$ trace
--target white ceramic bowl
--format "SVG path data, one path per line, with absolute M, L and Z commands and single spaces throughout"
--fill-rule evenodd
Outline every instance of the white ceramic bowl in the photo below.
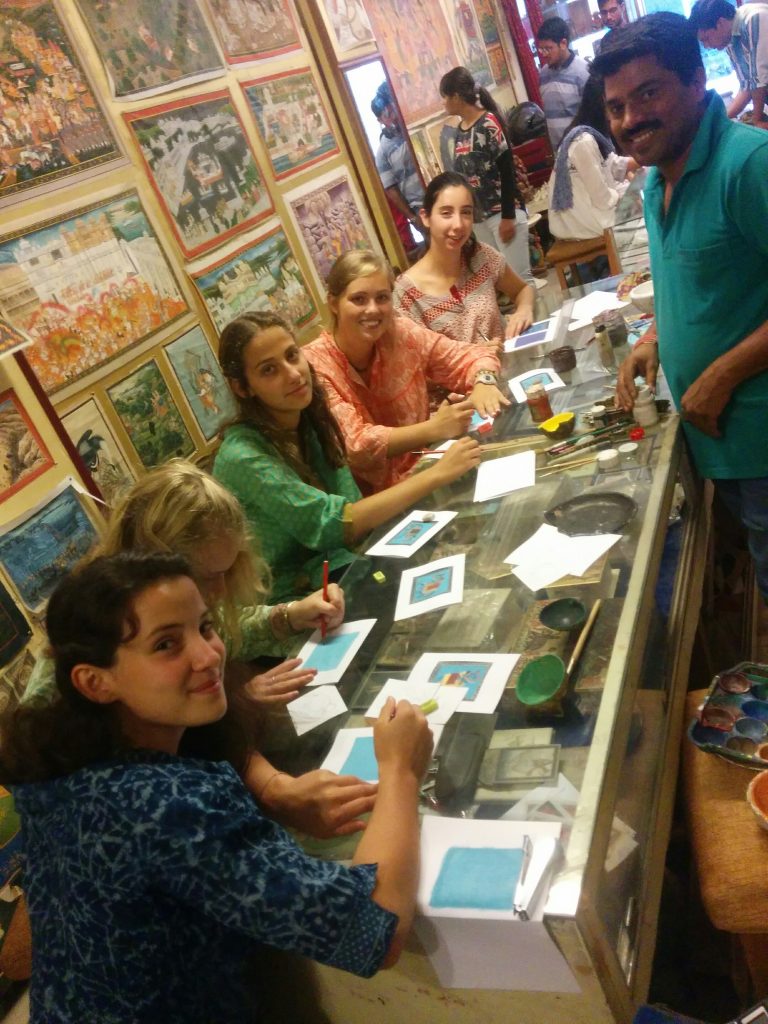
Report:
M 747 801 L 761 827 L 768 831 L 768 771 L 763 771 L 753 777 L 747 789 Z
M 628 297 L 631 302 L 635 306 L 642 312 L 650 315 L 654 314 L 654 287 L 652 281 L 646 281 L 635 287 L 631 290 Z

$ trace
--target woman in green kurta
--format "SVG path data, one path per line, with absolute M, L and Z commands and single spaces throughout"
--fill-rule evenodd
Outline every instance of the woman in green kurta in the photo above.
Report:
M 213 475 L 238 497 L 273 576 L 271 600 L 282 600 L 311 591 L 321 585 L 323 560 L 327 558 L 332 571 L 342 570 L 353 558 L 351 547 L 369 531 L 397 515 L 435 489 L 453 481 L 479 462 L 480 454 L 478 443 L 466 437 L 457 441 L 431 468 L 363 499 L 346 464 L 344 442 L 311 369 L 285 320 L 272 313 L 248 312 L 227 325 L 220 339 L 219 360 L 240 408 L 240 419 L 226 430 L 213 467 Z

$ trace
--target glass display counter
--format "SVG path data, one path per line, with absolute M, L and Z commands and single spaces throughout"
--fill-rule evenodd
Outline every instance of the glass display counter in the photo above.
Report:
M 490 502 L 473 502 L 474 474 L 433 495 L 422 507 L 457 511 L 457 517 L 408 561 L 360 556 L 343 579 L 350 619 L 377 618 L 377 624 L 339 686 L 350 712 L 295 742 L 285 735 L 285 761 L 294 771 L 318 766 L 339 727 L 364 725 L 362 715 L 387 677 L 405 676 L 423 651 L 517 652 L 521 655 L 496 711 L 495 736 L 541 725 L 551 730 L 551 742 L 560 746 L 559 771 L 572 801 L 537 809 L 533 818 L 561 821 L 563 855 L 544 906 L 543 924 L 568 965 L 570 984 L 554 991 L 510 990 L 501 976 L 489 988 L 447 989 L 441 987 L 422 947 L 413 936 L 396 968 L 365 982 L 325 968 L 314 968 L 316 1020 L 384 1022 L 405 1011 L 411 1024 L 503 1020 L 564 1024 L 628 1022 L 647 993 L 675 781 L 687 672 L 700 603 L 709 520 L 709 501 L 703 485 L 690 470 L 677 417 L 668 413 L 641 441 L 636 455 L 610 472 L 599 472 L 587 452 L 573 469 L 551 462 L 543 450 L 548 444 L 533 425 L 525 404 L 504 412 L 484 441 L 489 459 L 533 446 L 537 448 L 537 485 Z M 588 499 L 607 492 L 624 494 L 637 506 L 619 541 L 582 576 L 566 577 L 535 594 L 514 576 L 504 558 L 542 524 L 544 511 L 570 498 Z M 533 717 L 514 693 L 520 670 L 531 656 L 551 649 L 567 660 L 580 630 L 560 632 L 542 627 L 537 614 L 546 602 L 561 596 L 576 597 L 589 607 L 600 597 L 600 611 L 570 682 L 561 717 Z M 441 611 L 392 622 L 401 570 L 460 552 L 467 555 L 463 602 Z M 567 387 L 551 393 L 553 409 L 583 413 L 611 392 L 614 378 L 600 367 L 588 332 L 568 338 L 579 351 L 577 368 L 566 378 Z M 500 818 L 533 786 L 489 792 L 480 785 L 464 816 Z M 540 349 L 504 357 L 507 377 L 547 362 Z M 349 848 L 331 846 L 324 855 L 349 856 Z

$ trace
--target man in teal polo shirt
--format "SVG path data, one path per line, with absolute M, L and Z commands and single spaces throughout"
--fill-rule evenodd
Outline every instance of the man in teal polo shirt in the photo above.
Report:
M 652 338 L 639 343 L 620 369 L 618 399 L 623 408 L 630 409 L 636 393 L 633 379 L 640 374 L 653 386 L 660 360 L 681 417 L 697 471 L 715 480 L 721 495 L 746 525 L 760 589 L 768 600 L 768 133 L 729 121 L 719 95 L 708 90 L 697 38 L 683 17 L 664 12 L 653 14 L 613 33 L 592 67 L 603 79 L 610 128 L 622 149 L 639 163 L 651 167 L 644 199 L 654 285 L 658 350 Z

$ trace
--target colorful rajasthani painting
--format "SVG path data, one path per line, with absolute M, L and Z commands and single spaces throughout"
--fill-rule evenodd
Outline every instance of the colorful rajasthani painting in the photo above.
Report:
M 98 103 L 53 3 L 48 0 L 5 0 L 0 6 L 0 199 L 27 190 L 52 183 L 79 172 L 96 169 L 121 156 L 105 116 Z
M 350 181 L 343 171 L 334 170 L 313 182 L 310 190 L 303 187 L 285 196 L 303 238 L 317 276 L 319 289 L 324 292 L 328 274 L 336 259 L 345 252 L 355 249 L 379 249 L 372 226 Z
M 134 481 L 134 476 L 124 455 L 95 399 L 92 398 L 62 417 L 62 424 L 108 505 L 113 506 Z
M 187 311 L 186 303 L 135 192 L 131 192 L 52 221 L 24 234 L 0 238 L 0 315 L 33 337 L 34 343 L 26 349 L 26 357 L 46 392 L 53 393 L 100 366 Z
M 216 435 L 225 423 L 235 418 L 238 411 L 236 403 L 222 373 L 215 356 L 201 328 L 197 326 L 166 346 L 165 351 L 202 434 L 208 442 Z
M 425 3 L 421 0 L 367 0 L 366 7 L 380 52 L 384 58 L 403 118 L 408 125 L 440 111 L 444 106 L 438 90 L 440 80 L 445 73 L 463 62 L 458 57 L 452 35 L 442 9 L 438 3 Z
M 76 0 L 103 62 L 115 97 L 120 98 L 163 91 L 222 73 L 224 67 L 215 42 L 196 0 Z
M 493 84 L 492 75 L 478 18 L 471 0 L 443 0 L 446 16 L 454 36 L 460 64 L 468 68 L 477 85 L 488 86 Z
M 241 83 L 269 155 L 275 176 L 279 180 L 308 167 L 329 156 L 340 152 L 320 96 L 320 90 L 309 68 Z
M 123 115 L 135 137 L 150 178 L 185 257 L 193 257 L 268 217 L 273 208 L 254 155 L 228 90 L 200 96 L 194 96 Z
M 500 43 L 500 38 L 497 19 L 497 15 L 493 0 L 474 0 L 474 6 L 484 43 L 488 46 Z
M 366 48 L 375 42 L 371 23 L 361 0 L 323 0 L 318 5 L 329 30 L 337 56 L 346 57 L 362 48 Z
M 61 578 L 87 553 L 97 538 L 95 530 L 70 483 L 65 482 L 36 507 L 8 525 L 0 538 L 0 561 L 26 606 L 33 611 L 40 610 Z
M 207 4 L 227 61 L 233 64 L 241 62 L 274 57 L 301 48 L 295 17 L 289 0 L 207 0 Z
M 14 391 L 10 389 L 0 394 L 0 502 L 38 477 L 54 464 L 49 452 Z
M 174 457 L 187 457 L 194 451 L 195 445 L 155 360 L 151 360 L 137 369 L 106 391 L 144 467 L 150 469 L 163 463 Z
M 281 228 L 275 227 L 265 235 L 243 245 L 216 262 L 203 266 L 201 262 L 189 268 L 189 272 L 207 307 L 217 331 L 221 331 L 228 322 L 246 310 L 259 310 L 279 313 L 296 327 L 304 325 L 316 315 L 316 308 L 295 257 Z

